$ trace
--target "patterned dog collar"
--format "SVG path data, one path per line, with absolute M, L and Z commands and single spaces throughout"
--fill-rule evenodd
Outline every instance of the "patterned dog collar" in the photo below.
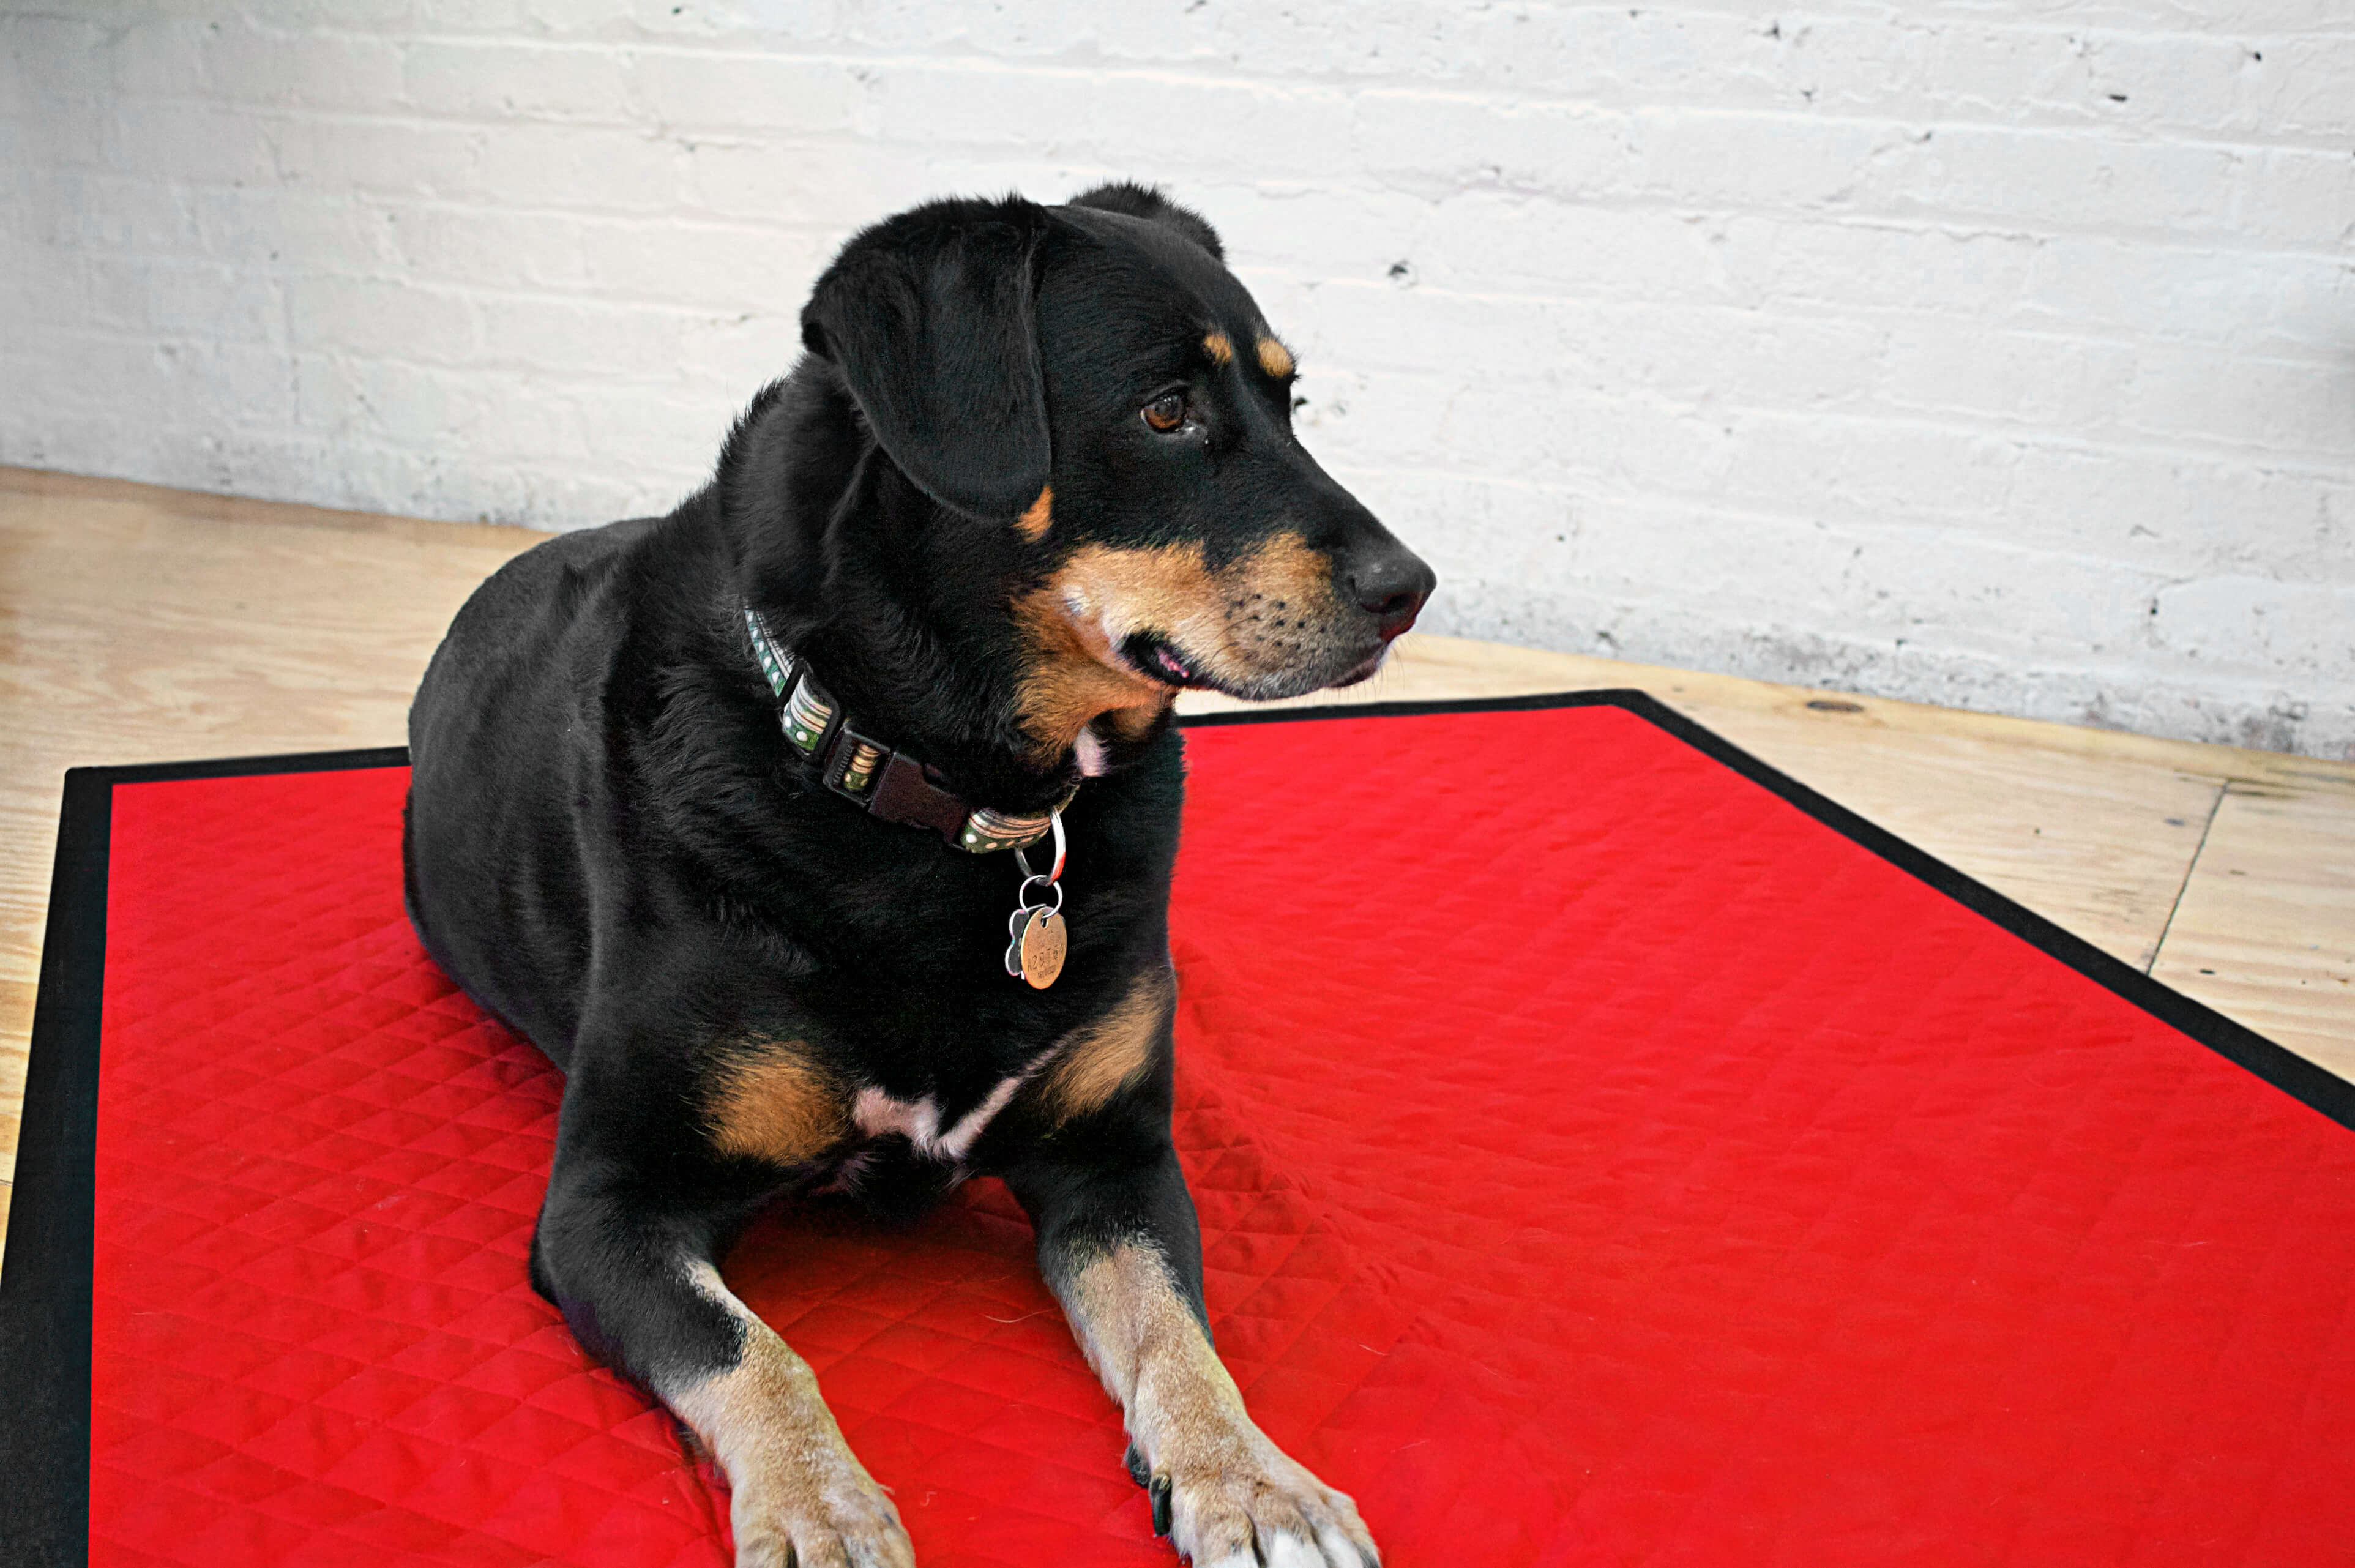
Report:
M 1034 814 L 1014 815 L 971 805 L 942 785 L 927 765 L 858 731 L 834 697 L 816 680 L 805 661 L 771 634 L 762 615 L 746 606 L 744 616 L 752 648 L 764 677 L 780 702 L 780 724 L 791 748 L 817 766 L 825 786 L 880 818 L 938 830 L 953 848 L 976 854 L 1026 847 L 1048 836 L 1055 815 L 1067 805 L 1077 786 L 1052 808 Z

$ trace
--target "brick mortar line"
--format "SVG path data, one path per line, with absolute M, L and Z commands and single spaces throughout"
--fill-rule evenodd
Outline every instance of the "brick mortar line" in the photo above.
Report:
M 1677 510 L 1832 528 L 1850 537 L 1884 537 L 1888 532 L 1915 528 L 1953 533 L 1977 542 L 2001 542 L 2002 535 L 1977 525 L 2012 515 L 2002 506 L 1934 514 L 1896 515 L 1884 504 L 1819 499 L 1805 511 L 1783 512 L 1758 506 L 1754 496 L 1623 480 L 1604 468 L 1549 465 L 1553 471 L 1530 478 L 1477 467 L 1448 468 L 1393 463 L 1376 465 L 1346 464 L 1354 473 L 1477 485 L 1513 493 L 1622 503 L 1656 497 Z M 464 368 L 499 374 L 506 382 L 541 380 L 561 374 L 600 392 L 644 395 L 681 411 L 701 407 L 737 411 L 757 388 L 720 389 L 695 379 L 593 379 L 527 361 L 502 358 L 458 367 L 344 350 L 307 355 L 313 362 L 356 362 L 431 375 Z M 336 435 L 330 427 L 271 418 L 228 425 L 228 431 L 250 437 L 282 432 L 294 438 Z M 2277 475 L 2296 483 L 2330 482 L 2343 468 L 2251 463 L 2228 466 L 2259 475 Z M 2098 563 L 2135 578 L 2152 574 L 2113 557 L 2020 545 L 2018 552 L 2041 559 Z M 402 442 L 345 433 L 337 439 L 372 446 L 387 455 L 413 455 L 447 449 L 432 441 Z M 157 422 L 149 427 L 161 433 L 218 433 L 223 428 L 215 424 Z M 576 463 L 561 452 L 511 447 L 508 457 Z M 149 347 L 147 338 L 94 338 L 121 347 Z M 2355 586 L 2355 581 L 2298 580 L 2326 590 Z M 2097 456 L 2128 457 L 2132 451 L 2075 448 Z M 2148 453 L 2155 459 L 2168 455 L 2163 446 Z M 623 477 L 632 470 L 614 469 L 613 476 Z M 790 367 L 781 357 L 777 375 Z M 267 345 L 238 345 L 269 351 Z
M 1534 481 L 1395 464 L 1370 465 L 1336 462 L 1335 472 L 1353 477 L 1382 477 L 1465 484 L 1507 490 L 1540 498 L 1601 499 L 1631 505 L 1637 511 L 1698 513 L 1725 520 L 1816 531 L 1824 521 L 1818 515 L 1780 512 L 1743 502 L 1699 497 L 1663 498 L 1657 491 L 1634 491 L 1605 496 L 1571 483 Z M 1843 525 L 1838 530 L 1844 538 L 1876 534 L 1886 538 L 1923 531 L 1962 535 L 1966 541 L 2037 559 L 2098 566 L 2116 566 L 2110 558 L 2074 550 L 2042 549 L 1933 519 L 1911 519 L 1881 528 L 1859 530 Z M 268 431 L 285 430 L 297 440 L 335 444 L 396 458 L 414 455 L 417 449 L 319 427 L 272 425 Z M 2152 578 L 2161 587 L 2232 574 L 2200 567 L 2169 571 L 2140 571 L 2135 576 Z M 591 469 L 588 475 L 642 485 L 645 476 L 627 469 L 604 474 Z M 582 471 L 560 453 L 550 453 L 550 460 L 570 474 Z M 2314 584 L 2330 588 L 2355 588 L 2355 583 Z M 698 465 L 687 463 L 681 467 L 682 476 Z
M 1885 5 L 1859 5 L 1846 10 L 1834 7 L 1807 11 L 1798 24 L 1812 28 L 1819 16 L 1929 37 L 1946 32 L 2032 36 L 2048 38 L 2187 40 L 2221 44 L 2274 44 L 2301 40 L 2355 41 L 2355 27 L 2302 24 L 2292 27 L 2252 28 L 2222 23 L 2203 29 L 2166 27 L 2125 27 L 2114 21 L 2077 24 L 1993 19 L 1974 14 L 1926 20 L 1892 19 Z M 640 44 L 687 52 L 729 47 L 726 40 L 708 35 L 701 38 L 677 32 L 637 31 L 625 37 L 611 35 L 573 39 L 493 29 L 474 32 L 408 31 L 331 20 L 300 33 L 248 19 L 249 29 L 260 37 L 325 36 L 359 39 L 413 38 L 451 44 L 513 40 L 552 48 L 604 48 Z M 1673 4 L 1649 7 L 1661 16 L 1714 18 L 1755 25 L 1758 13 L 1739 5 L 1714 7 Z M 1549 16 L 1619 16 L 1626 9 L 1625 4 L 1598 3 L 1580 5 L 1543 4 L 1536 9 Z M 60 20 L 80 20 L 78 12 L 22 12 Z M 1323 8 L 1336 17 L 1348 14 L 1348 6 L 1330 3 Z M 752 39 L 774 35 L 750 29 L 730 37 Z M 986 56 L 991 51 L 963 44 L 966 51 Z M 1743 31 L 1767 37 L 1753 25 Z
M 2181 348 L 2239 363 L 2296 368 L 2344 369 L 2343 355 L 2326 346 L 2306 354 L 2294 340 L 2273 340 L 2263 347 L 2234 351 L 2226 339 L 2142 333 L 2106 325 L 2082 331 L 2064 330 L 2042 308 L 2019 302 L 2019 319 L 1991 321 L 1985 310 L 1943 312 L 1925 305 L 1869 304 L 1851 307 L 1803 296 L 1766 295 L 1756 303 L 1695 297 L 1672 298 L 1627 294 L 1540 294 L 1417 283 L 1413 294 L 1508 311 L 1550 310 L 1640 318 L 1647 315 L 1732 316 L 1808 326 L 1845 321 L 1894 329 L 1914 325 L 1968 325 L 1975 337 L 2020 339 L 2035 345 Z M 211 252 L 79 246 L 36 240 L 26 241 L 63 260 L 208 272 L 281 283 L 326 281 L 393 286 L 437 297 L 462 295 L 547 301 L 697 315 L 787 307 L 762 295 L 682 304 L 676 293 L 653 294 L 601 283 L 521 285 L 477 280 L 392 258 L 360 270 L 348 265 L 246 260 Z M 1275 265 L 1237 266 L 1237 277 L 1266 286 L 1371 293 L 1405 292 L 1380 278 Z M 1430 367 L 1369 358 L 1351 364 L 1380 366 L 1391 373 L 1433 374 Z M 730 229 L 731 238 L 758 238 L 759 229 Z M 660 230 L 671 227 L 654 220 L 646 228 Z
M 829 252 L 856 226 L 840 221 L 763 224 L 698 207 L 680 210 L 594 208 L 466 200 L 449 196 L 371 189 L 335 194 L 300 181 L 272 187 L 161 176 L 144 178 L 111 176 L 184 193 L 256 191 L 271 196 L 298 194 L 381 217 L 411 214 L 528 219 L 657 231 L 685 227 L 742 236 L 767 234 L 824 240 Z M 1412 290 L 1440 298 L 1523 306 L 1533 304 L 1764 311 L 1774 304 L 1838 317 L 1888 314 L 1986 325 L 1987 313 L 1977 305 L 1944 311 L 1934 305 L 1828 301 L 1799 294 L 1769 293 L 1754 304 L 1714 294 L 1542 293 L 1518 289 L 1460 288 L 1448 283 L 1418 281 Z M 1823 221 L 1786 220 L 1786 228 L 1945 237 L 1965 244 L 1992 240 L 2041 245 L 2056 239 L 2109 240 L 2144 254 L 2158 249 L 2190 258 L 2227 256 L 2252 262 L 2273 258 L 2326 261 L 2355 281 L 2355 255 L 2300 249 L 2262 251 L 2184 243 L 2153 243 L 2130 236 L 2078 236 L 2022 230 L 1953 230 L 1943 223 L 1910 223 L 1884 215 L 1825 215 Z M 60 254 L 206 265 L 242 271 L 270 271 L 289 265 L 278 260 L 258 262 L 208 250 L 169 251 L 117 247 L 104 240 L 60 242 L 0 227 L 0 233 Z M 1237 257 L 1233 269 L 1239 277 L 1345 289 L 1395 290 L 1400 286 L 1381 277 Z M 2091 342 L 2154 341 L 2151 330 L 2094 323 L 2076 333 L 2041 322 L 2026 328 L 2035 336 Z M 1722 215 L 1722 209 L 1661 208 L 1687 223 Z M 1560 204 L 1586 210 L 1651 210 L 1582 200 Z M 2316 360 L 2337 364 L 2343 357 L 2334 346 L 2317 348 Z M 2031 308 L 2030 296 L 2018 294 L 2013 308 Z M 2156 341 L 2201 341 L 2179 337 Z
M 2133 430 L 2118 440 L 2060 432 L 2044 421 L 1974 412 L 1781 404 L 1731 400 L 1717 393 L 1706 403 L 1633 387 L 1613 393 L 1565 390 L 1540 378 L 1503 379 L 1501 386 L 1540 386 L 1567 403 L 1624 405 L 1677 420 L 1736 414 L 1757 421 L 1940 432 L 1999 441 L 2023 452 L 2158 462 L 2194 460 L 2209 470 L 2276 475 L 2300 481 L 2345 482 L 2353 448 L 2263 447 L 2187 432 Z M 218 347 L 265 350 L 293 364 L 297 358 L 346 358 L 435 374 L 457 370 L 521 370 L 539 376 L 561 374 L 591 385 L 611 387 L 697 387 L 698 381 L 615 379 L 577 367 L 499 355 L 443 360 L 377 353 L 348 346 L 304 349 L 266 338 L 223 338 L 93 323 L 62 329 L 63 336 L 129 347 L 170 345 L 199 349 Z M 393 276 L 333 273 L 272 273 L 281 283 L 314 278 L 361 283 L 387 283 L 444 301 L 602 306 L 622 315 L 656 314 L 674 325 L 741 321 L 746 313 L 732 306 L 681 306 L 609 293 L 583 294 L 500 289 L 461 283 L 425 283 Z M 1440 373 L 1423 367 L 1368 365 L 1329 357 L 1316 361 L 1309 372 L 1435 380 Z M 771 303 L 787 360 L 799 352 L 789 328 L 793 307 Z
M 1994 321 L 1979 307 L 1942 309 L 1934 304 L 1845 303 L 1777 292 L 1751 303 L 1700 293 L 1675 297 L 1619 293 L 1542 293 L 1509 289 L 1470 289 L 1420 280 L 1411 292 L 1434 299 L 1518 309 L 1561 307 L 1600 313 L 1713 313 L 1808 325 L 1844 321 L 1888 325 L 1967 324 L 1977 335 L 2057 344 L 2222 350 L 2235 364 L 2342 369 L 2345 357 L 2335 345 L 2318 344 L 2309 350 L 2278 339 L 2262 349 L 2231 350 L 2232 336 L 2198 336 L 2092 322 L 2072 331 L 2021 297 L 2011 305 L 2020 319 Z M 9 236 L 63 258 L 178 267 L 276 279 L 341 278 L 439 289 L 516 293 L 496 283 L 479 283 L 453 274 L 342 271 L 276 261 L 259 261 L 208 250 L 164 250 L 57 242 L 37 237 Z M 652 233 L 699 229 L 740 238 L 773 235 L 838 242 L 847 231 L 840 223 L 760 225 L 745 220 L 614 214 L 593 219 L 576 209 L 477 206 L 446 197 L 329 197 L 374 215 L 428 214 L 513 216 L 602 224 Z M 1236 259 L 1232 269 L 1240 279 L 1264 286 L 1373 293 L 1403 292 L 1384 278 Z M 743 301 L 683 306 L 673 297 L 622 292 L 605 284 L 583 283 L 577 293 L 557 285 L 535 292 L 550 299 L 623 302 L 694 313 L 736 309 Z M 2355 277 L 2355 260 L 2340 265 Z
M 438 299 L 517 302 L 608 309 L 622 314 L 734 324 L 767 317 L 783 324 L 787 337 L 796 305 L 780 294 L 681 304 L 675 296 L 655 296 L 596 286 L 575 293 L 559 289 L 526 289 L 373 272 L 271 270 L 258 274 L 279 287 L 310 282 L 390 286 Z M 1773 415 L 1803 412 L 1966 428 L 2008 437 L 2017 422 L 2045 430 L 2049 421 L 1987 411 L 1969 405 L 1902 404 L 1879 415 L 1819 400 L 1798 403 L 1717 402 L 1707 406 L 1653 393 L 1690 411 L 1710 406 Z M 2261 368 L 2344 373 L 2346 368 L 2326 354 L 2302 358 L 2272 352 L 2233 352 L 2219 344 L 2187 338 L 2148 339 L 2022 332 L 2017 336 L 2060 344 L 2131 349 L 2142 344 L 2212 355 L 2222 363 Z M 2208 443 L 2219 463 L 2258 458 L 2273 453 L 2319 453 L 2318 468 L 2338 466 L 2337 447 L 2267 447 L 2231 438 L 2133 426 L 2123 433 L 2139 439 L 2092 443 L 2136 453 L 2188 441 Z M 1329 348 L 1305 366 L 1305 374 L 1325 377 L 1351 375 L 1424 382 L 1444 378 L 1428 364 L 1351 356 Z M 270 339 L 197 336 L 168 328 L 127 326 L 92 317 L 68 331 L 98 337 L 274 347 L 297 351 Z M 1755 315 L 1762 326 L 1817 326 L 1847 315 L 1705 306 L 1689 302 L 1662 302 L 1661 313 L 1720 309 Z M 1491 375 L 1486 384 L 1561 389 L 1554 377 L 1533 372 L 1525 376 Z M 1842 399 L 1876 399 L 1886 395 L 1862 381 Z M 136 266 L 184 260 L 168 256 L 121 256 Z M 1614 400 L 1644 398 L 1644 387 L 1629 387 L 1608 396 Z M 439 362 L 393 357 L 387 361 L 447 368 Z M 1940 324 L 1968 318 L 1925 315 L 1908 319 Z M 190 263 L 240 273 L 234 265 L 202 261 Z M 2023 443 L 2042 446 L 2070 439 L 2056 433 L 2051 442 Z M 1576 395 L 1588 402 L 1605 394 L 1581 392 Z M 1878 367 L 1887 356 L 1876 351 L 1872 362 Z
M 2026 229 L 1994 214 L 1929 210 L 1918 214 L 1809 204 L 1697 203 L 1670 192 L 1657 197 L 1542 191 L 1500 185 L 1455 184 L 1439 199 L 1397 182 L 1379 181 L 1356 190 L 1331 184 L 1323 194 L 1394 196 L 1433 209 L 1444 200 L 1475 194 L 1574 210 L 1660 214 L 1689 222 L 1729 219 L 1761 219 L 1797 230 L 1859 229 L 1920 236 L 1938 235 L 1962 241 L 1998 240 L 2041 244 L 2055 240 L 2117 244 L 2137 251 L 2232 257 L 2253 261 L 2276 258 L 2327 263 L 2355 275 L 2344 240 L 2284 245 L 2230 228 L 2200 232 L 2163 227 L 2061 227 Z M 709 205 L 677 200 L 641 205 L 512 204 L 486 192 L 474 205 L 489 213 L 653 221 L 673 215 L 713 224 L 746 221 Z M 59 163 L 50 166 L 62 173 L 92 174 L 166 190 L 314 190 L 302 177 L 256 175 L 254 182 L 195 178 L 169 173 L 129 173 L 104 164 Z M 940 142 L 847 136 L 832 142 L 763 141 L 760 149 L 780 155 L 825 149 L 847 139 L 876 152 L 942 152 Z M 400 200 L 406 193 L 389 187 L 356 185 L 333 193 L 333 198 L 369 203 Z M 952 150 L 980 165 L 1018 161 L 1004 144 L 958 144 Z M 1180 175 L 1178 184 L 1229 188 L 1238 182 L 1215 175 L 1190 180 Z M 1288 177 L 1244 179 L 1241 187 L 1262 191 L 1292 183 Z M 471 204 L 461 198 L 443 195 L 427 197 L 460 208 Z M 2355 239 L 2355 214 L 2341 231 Z M 645 141 L 673 141 L 649 132 Z
M 1670 512 L 1816 532 L 1825 525 L 1821 513 L 1786 513 L 1741 501 L 1645 488 L 1602 495 L 1573 481 L 1529 481 L 1468 471 L 1452 471 L 1398 464 L 1367 465 L 1336 462 L 1335 473 L 1352 477 L 1399 477 L 1504 489 L 1535 496 L 1632 503 L 1638 511 Z M 2122 564 L 2108 557 L 2078 550 L 2041 549 L 1949 521 L 1925 518 L 1905 520 L 1877 528 L 1859 528 L 1847 519 L 1831 526 L 1843 537 L 1902 538 L 1908 533 L 1961 534 L 1966 542 L 2027 558 L 2115 569 Z M 414 456 L 421 448 L 343 433 L 324 427 L 272 424 L 241 432 L 261 436 L 282 432 L 294 439 L 352 448 L 396 459 Z M 2162 588 L 2232 574 L 2217 564 L 2168 571 L 2131 571 L 2131 575 L 2152 580 L 2150 586 Z M 590 471 L 588 476 L 641 488 L 648 476 L 635 470 Z M 565 473 L 581 474 L 578 464 L 559 453 L 547 453 L 548 461 Z M 2280 683 L 2259 666 L 2244 678 L 2274 687 Z M 2355 588 L 2355 583 L 2322 583 L 2325 588 Z M 2055 670 L 2104 667 L 2053 665 Z M 1868 512 L 1858 517 L 1886 515 Z
M 378 44 L 422 45 L 455 49 L 516 48 L 555 54 L 661 53 L 687 57 L 761 53 L 764 58 L 850 59 L 864 63 L 908 58 L 904 47 L 837 38 L 818 41 L 836 46 L 815 50 L 780 47 L 774 30 L 748 29 L 727 37 L 690 37 L 669 32 L 562 38 L 499 30 L 462 33 L 368 28 L 327 21 L 295 31 L 246 20 L 249 35 L 261 41 L 318 37 Z M 2166 48 L 2188 44 L 2207 50 L 2355 42 L 2355 29 L 2307 24 L 2291 27 L 2254 28 L 2222 24 L 2204 30 L 2057 23 L 1960 16 L 1933 20 L 1892 19 L 1879 6 L 1829 14 L 1833 19 L 1916 39 L 1996 37 L 2045 47 L 2057 43 L 2077 53 L 2097 54 L 2104 44 L 2142 44 Z M 1163 69 L 1198 63 L 1225 79 L 1248 82 L 1283 80 L 1285 77 L 1235 69 L 1235 61 L 1206 43 L 1202 52 L 1153 63 L 1131 55 L 1084 54 L 1067 47 L 1059 55 L 1071 69 Z M 938 58 L 985 63 L 1031 63 L 1045 58 L 1044 51 L 1016 53 L 975 46 L 966 36 L 933 39 Z M 1732 7 L 1718 11 L 1654 7 L 1661 15 L 1721 18 L 1746 24 L 1742 34 L 1766 39 L 1753 12 Z M 1557 16 L 1616 16 L 1624 5 L 1598 5 L 1550 9 Z M 1315 80 L 1345 83 L 1363 79 L 1355 74 L 1329 73 Z M 1348 13 L 1338 5 L 1328 8 L 1337 18 Z M 1812 31 L 1814 16 L 1799 23 Z M 1785 48 L 1802 47 L 1785 38 Z
M 1445 103 L 1484 106 L 1504 112 L 1566 111 L 1578 117 L 1624 121 L 1661 114 L 1720 121 L 1774 120 L 1841 127 L 1882 127 L 1901 135 L 1921 129 L 1998 133 L 2014 141 L 2051 138 L 2123 145 L 2242 153 L 2307 153 L 2335 158 L 2348 152 L 2349 131 L 2339 128 L 2201 134 L 2190 121 L 1993 119 L 1963 112 L 1899 113 L 1797 104 L 1787 108 L 1713 101 L 1701 91 L 1689 99 L 1646 98 L 1630 101 L 1504 94 L 1401 86 L 1378 77 L 1303 85 L 1297 77 L 1218 77 L 1164 68 L 1017 65 L 985 57 L 862 56 L 742 51 L 676 51 L 632 47 L 625 53 L 754 63 L 780 61 L 849 71 L 861 68 L 964 76 L 996 75 L 1060 80 L 1085 85 L 1128 81 L 1240 91 L 1276 100 Z M 345 110 L 333 104 L 239 97 L 226 91 L 122 89 L 117 100 L 179 106 L 325 115 L 464 126 L 511 126 L 517 121 L 559 128 L 624 130 L 643 127 L 644 120 L 598 117 L 593 112 L 516 105 L 498 120 L 422 105 Z M 742 121 L 670 122 L 665 124 L 728 130 Z M 847 124 L 819 134 L 858 133 Z M 581 52 L 609 56 L 618 51 L 583 48 Z
M 1646 485 L 1605 493 L 1572 479 L 1538 480 L 1487 472 L 1436 469 L 1414 464 L 1354 464 L 1337 458 L 1327 466 L 1353 475 L 1457 482 L 1468 480 L 1502 489 L 1541 496 L 1565 495 L 1568 498 L 1646 503 L 1657 496 L 1661 507 L 1690 512 L 1693 500 L 1706 500 L 1703 511 L 1730 517 L 1811 528 L 1820 525 L 1839 528 L 1845 535 L 1858 531 L 1845 519 L 1829 524 L 1819 511 L 1779 512 L 1741 498 L 1702 497 Z M 1889 530 L 1921 529 L 1960 534 L 1976 541 L 1998 539 L 1982 530 L 1956 523 L 1955 517 L 2005 518 L 2009 514 L 1999 509 L 1975 513 L 1908 517 L 1888 524 Z M 2040 548 L 2028 542 L 2011 547 L 2040 557 L 2124 567 L 2115 557 Z M 1859 511 L 1859 517 L 1889 519 L 1887 508 L 1872 507 Z M 2317 586 L 2355 589 L 2355 579 Z

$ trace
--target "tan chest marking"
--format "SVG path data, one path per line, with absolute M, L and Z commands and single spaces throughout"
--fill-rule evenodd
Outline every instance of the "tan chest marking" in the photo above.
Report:
M 1146 1069 L 1175 1004 L 1175 974 L 1166 965 L 1144 972 L 1107 1012 L 1059 1042 L 1035 1072 L 1012 1075 L 999 1082 L 983 1101 L 945 1127 L 935 1100 L 900 1101 L 872 1086 L 847 1089 L 809 1061 L 797 1040 L 741 1049 L 720 1072 L 706 1114 L 713 1145 L 720 1153 L 790 1167 L 813 1162 L 854 1136 L 905 1136 L 917 1152 L 932 1158 L 961 1163 L 996 1116 L 1030 1083 L 1048 1119 L 1058 1123 L 1099 1108 Z
M 850 1125 L 841 1089 L 806 1057 L 799 1041 L 741 1049 L 721 1071 L 706 1114 L 714 1147 L 722 1153 L 789 1167 L 816 1159 L 848 1136 Z
M 1140 975 L 1122 998 L 1102 1017 L 1061 1040 L 1039 1078 L 1039 1104 L 1050 1121 L 1061 1122 L 1096 1110 L 1145 1071 L 1174 1007 L 1176 987 L 1173 970 L 1162 965 Z

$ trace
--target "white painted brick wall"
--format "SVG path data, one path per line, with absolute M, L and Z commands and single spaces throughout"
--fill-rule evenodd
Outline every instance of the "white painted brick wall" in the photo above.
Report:
M 732 412 L 794 356 L 797 305 L 833 247 L 855 227 L 925 196 L 1017 188 L 1050 200 L 1114 174 L 1161 180 L 1220 225 L 1246 279 L 1304 354 L 1308 440 L 1442 570 L 1436 628 L 2036 715 L 2355 758 L 2355 12 L 2345 0 L 1832 0 L 1801 10 L 1730 0 L 1476 5 L 1433 0 L 1129 0 L 1125 5 L 742 0 L 249 0 L 218 5 L 0 1 L 0 460 L 336 505 L 565 528 L 667 507 L 705 475 Z

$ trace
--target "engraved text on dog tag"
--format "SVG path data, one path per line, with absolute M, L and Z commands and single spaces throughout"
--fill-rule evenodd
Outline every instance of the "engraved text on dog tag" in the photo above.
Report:
M 1058 977 L 1064 962 L 1068 943 L 1066 924 L 1059 912 L 1043 908 L 1033 910 L 1019 940 L 1021 977 L 1035 988 L 1045 989 Z

